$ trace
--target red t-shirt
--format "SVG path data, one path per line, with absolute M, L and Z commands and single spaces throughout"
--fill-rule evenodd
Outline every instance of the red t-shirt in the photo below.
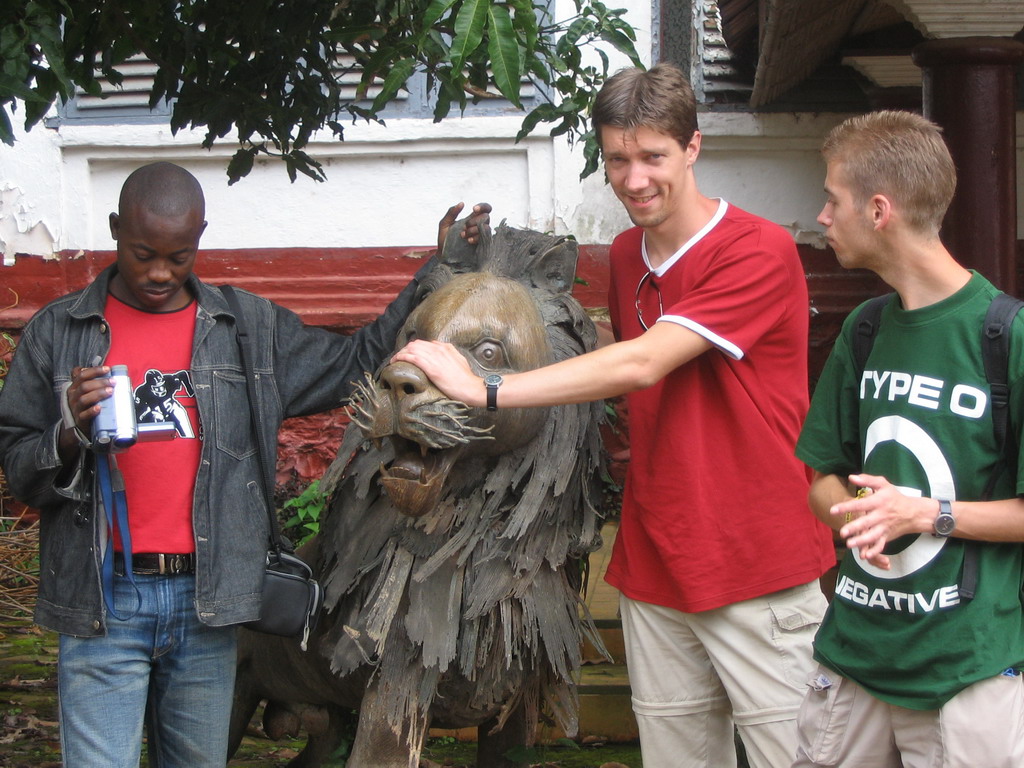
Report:
M 159 313 L 148 312 L 131 307 L 108 295 L 105 312 L 111 335 L 111 346 L 105 365 L 127 365 L 134 391 L 136 418 L 139 423 L 174 423 L 176 435 L 175 439 L 152 442 L 139 442 L 116 458 L 125 479 L 132 550 L 136 553 L 189 553 L 195 550 L 192 522 L 193 493 L 201 454 L 200 422 L 190 372 L 191 357 L 196 314 L 195 301 L 179 311 Z M 115 547 L 120 550 L 120 540 L 115 538 Z
M 792 237 L 780 227 L 722 202 L 713 221 L 637 288 L 649 270 L 639 227 L 623 232 L 611 245 L 610 315 L 618 339 L 632 339 L 643 333 L 635 303 L 639 300 L 645 322 L 676 322 L 704 336 L 714 347 L 650 387 L 628 395 L 631 452 L 619 529 L 606 579 L 630 598 L 689 612 L 708 610 L 808 582 L 820 576 L 835 561 L 830 532 L 807 508 L 808 471 L 794 456 L 795 444 L 808 406 L 807 355 L 809 303 L 803 271 Z

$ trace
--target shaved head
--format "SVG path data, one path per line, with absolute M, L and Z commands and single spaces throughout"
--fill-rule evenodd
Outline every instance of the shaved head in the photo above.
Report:
M 169 162 L 158 162 L 137 168 L 125 181 L 119 197 L 119 213 L 123 216 L 133 207 L 161 216 L 179 216 L 189 213 L 197 213 L 200 219 L 205 218 L 205 198 L 198 180 L 184 168 Z

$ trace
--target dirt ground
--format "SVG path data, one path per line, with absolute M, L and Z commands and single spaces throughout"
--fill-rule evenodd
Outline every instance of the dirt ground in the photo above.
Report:
M 0 764 L 5 768 L 57 768 L 61 766 L 56 710 L 56 644 L 54 635 L 40 630 L 29 622 L 6 619 L 0 622 Z M 589 745 L 557 744 L 533 748 L 527 754 L 528 759 L 545 768 L 641 768 L 637 745 Z M 302 741 L 272 742 L 262 734 L 255 720 L 238 753 L 227 765 L 231 768 L 265 768 L 284 766 L 302 749 Z M 433 739 L 424 754 L 423 768 L 474 768 L 473 755 L 475 745 L 458 743 L 450 739 Z M 343 768 L 345 757 L 339 756 L 328 768 Z

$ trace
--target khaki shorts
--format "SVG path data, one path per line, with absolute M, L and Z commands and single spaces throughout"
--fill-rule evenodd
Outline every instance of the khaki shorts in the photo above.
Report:
M 796 752 L 796 717 L 812 667 L 812 641 L 827 604 L 816 580 L 812 583 L 704 612 L 686 613 L 621 597 L 620 601 L 633 707 L 640 734 L 644 768 L 680 768 L 736 765 L 734 725 L 739 730 L 751 768 L 779 768 L 790 764 Z
M 798 719 L 799 749 L 794 768 L 842 766 L 846 768 L 1020 768 L 1024 765 L 1024 678 L 1019 674 L 1012 676 L 1001 675 L 977 683 L 963 690 L 938 710 L 912 710 L 882 702 L 852 681 L 820 666 L 803 701 Z

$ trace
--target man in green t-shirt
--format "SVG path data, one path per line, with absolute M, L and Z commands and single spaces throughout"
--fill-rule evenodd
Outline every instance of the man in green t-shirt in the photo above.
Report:
M 796 452 L 815 472 L 809 499 L 816 516 L 838 531 L 850 551 L 842 563 L 834 597 L 815 641 L 816 672 L 800 710 L 797 766 L 958 767 L 1024 766 L 1024 619 L 1020 590 L 1024 573 L 1024 465 L 1018 459 L 1024 399 L 1024 318 L 1015 318 L 1009 357 L 1010 409 L 1008 451 L 1000 451 L 993 429 L 990 389 L 983 365 L 981 337 L 985 314 L 997 289 L 980 275 L 960 266 L 939 240 L 939 228 L 956 186 L 955 168 L 937 127 L 918 115 L 887 111 L 851 118 L 832 131 L 824 143 L 827 202 L 818 218 L 843 267 L 871 269 L 897 292 L 883 311 L 871 351 L 862 370 L 852 351 L 856 311 L 846 321 L 819 381 Z M 964 586 L 965 552 L 971 548 L 978 585 L 972 597 Z M 989 501 L 980 501 L 993 474 L 998 473 Z

